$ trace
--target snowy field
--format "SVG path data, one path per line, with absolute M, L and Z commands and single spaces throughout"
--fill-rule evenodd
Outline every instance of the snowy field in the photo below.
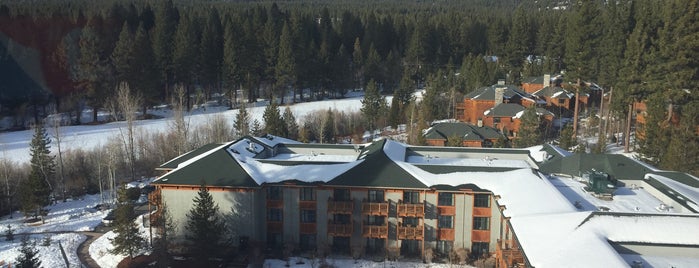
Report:
M 106 124 L 96 125 L 66 126 L 61 128 L 61 148 L 66 151 L 79 148 L 90 149 L 107 144 L 109 139 L 120 135 L 121 131 L 125 131 L 126 122 L 114 122 Z M 33 132 L 32 130 L 0 133 L 0 158 L 8 158 L 21 163 L 28 162 L 30 158 L 29 147 Z M 351 98 L 341 99 L 335 99 L 295 104 L 289 107 L 298 121 L 305 115 L 314 111 L 332 109 L 347 112 L 355 112 L 360 110 L 362 97 L 356 96 Z M 194 110 L 184 118 L 194 127 L 208 123 L 216 116 L 223 116 L 231 125 L 238 112 L 237 108 L 229 111 L 226 107 L 203 106 Z M 168 110 L 153 110 L 148 113 L 164 117 L 160 119 L 142 120 L 136 122 L 137 129 L 143 133 L 155 133 L 162 132 L 168 129 L 172 120 L 172 113 Z M 251 122 L 256 119 L 263 123 L 262 115 L 266 106 L 262 102 L 253 107 L 249 107 L 248 110 L 251 116 Z M 48 132 L 53 137 L 54 130 L 49 127 Z M 51 145 L 53 150 L 56 150 L 55 140 Z M 387 103 L 391 102 L 391 97 L 387 97 Z M 282 114 L 285 106 L 280 107 Z

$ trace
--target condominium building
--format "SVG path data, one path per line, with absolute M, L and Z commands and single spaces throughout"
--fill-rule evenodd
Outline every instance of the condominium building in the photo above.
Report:
M 699 223 L 696 188 L 689 187 L 687 192 L 675 191 L 677 200 L 666 198 L 668 189 L 676 189 L 674 182 L 685 185 L 656 170 L 634 170 L 633 178 L 623 178 L 620 165 L 604 174 L 624 185 L 636 184 L 659 190 L 644 192 L 645 203 L 663 203 L 672 209 L 653 211 L 625 211 L 618 215 L 613 211 L 599 212 L 592 195 L 578 198 L 563 183 L 577 183 L 569 179 L 582 176 L 583 171 L 605 172 L 604 167 L 616 161 L 633 169 L 642 163 L 627 158 L 599 161 L 585 166 L 582 159 L 550 145 L 526 149 L 459 148 L 410 146 L 386 139 L 360 145 L 304 144 L 277 137 L 245 137 L 229 143 L 208 145 L 167 162 L 159 168 L 164 173 L 153 183 L 157 188 L 151 197 L 155 205 L 166 204 L 175 224 L 174 237 L 179 244 L 185 245 L 187 213 L 201 184 L 206 186 L 226 218 L 235 246 L 242 248 L 259 245 L 272 250 L 291 246 L 301 252 L 352 256 L 356 258 L 423 258 L 428 251 L 444 260 L 453 260 L 456 252 L 467 253 L 471 259 L 493 258 L 499 267 L 526 266 L 554 267 L 564 260 L 549 257 L 547 250 L 556 250 L 555 243 L 565 241 L 561 248 L 578 245 L 565 239 L 566 234 L 583 234 L 578 242 L 596 246 L 600 243 L 608 245 L 592 251 L 612 259 L 604 263 L 624 262 L 622 250 L 634 252 L 629 241 L 593 234 L 612 228 L 602 223 L 636 215 L 680 223 L 676 228 L 665 232 L 691 232 L 689 237 L 677 243 L 653 236 L 649 244 L 675 245 L 691 253 L 699 247 L 699 234 L 690 225 Z M 652 176 L 668 179 L 656 184 L 646 177 Z M 601 263 L 581 257 L 579 261 L 591 264 Z M 581 232 L 578 226 L 590 226 L 589 231 Z

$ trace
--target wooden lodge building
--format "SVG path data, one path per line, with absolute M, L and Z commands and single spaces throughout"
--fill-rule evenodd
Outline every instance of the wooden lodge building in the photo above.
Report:
M 304 144 L 277 137 L 245 137 L 229 143 L 208 145 L 167 162 L 159 168 L 164 174 L 152 183 L 157 187 L 150 197 L 154 205 L 166 204 L 176 227 L 173 238 L 184 246 L 186 215 L 203 181 L 227 219 L 235 246 L 243 249 L 256 243 L 272 251 L 291 245 L 299 252 L 352 256 L 356 258 L 423 258 L 426 251 L 432 251 L 442 261 L 457 252 L 467 252 L 471 259 L 494 258 L 497 267 L 560 267 L 556 259 L 549 259 L 559 247 L 564 250 L 578 247 L 580 243 L 599 245 L 599 261 L 571 250 L 565 258 L 590 264 L 584 267 L 599 267 L 600 262 L 612 266 L 624 262 L 609 244 L 629 241 L 602 235 L 587 236 L 588 229 L 607 228 L 600 221 L 619 220 L 608 214 L 580 210 L 551 181 L 547 174 L 568 174 L 575 176 L 583 169 L 606 170 L 614 176 L 661 192 L 676 188 L 674 177 L 684 175 L 657 173 L 671 181 L 643 179 L 657 171 L 623 156 L 581 158 L 549 145 L 540 146 L 536 149 L 501 149 L 410 146 L 384 139 L 361 145 Z M 688 251 L 699 248 L 699 235 L 677 242 L 663 240 L 663 232 L 680 232 L 698 225 L 696 200 L 690 192 L 674 190 L 678 198 L 666 200 L 678 211 L 686 213 L 671 230 L 664 230 L 650 243 L 688 245 Z M 568 234 L 585 238 L 580 241 L 560 241 Z M 653 215 L 658 218 L 676 221 L 673 215 Z M 639 221 L 628 213 L 622 216 L 638 225 Z M 580 231 L 575 227 L 583 224 L 591 227 Z

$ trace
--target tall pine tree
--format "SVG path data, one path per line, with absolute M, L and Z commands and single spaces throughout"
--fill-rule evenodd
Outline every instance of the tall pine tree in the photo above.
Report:
M 35 218 L 41 215 L 42 208 L 50 203 L 49 197 L 52 191 L 51 181 L 55 172 L 55 156 L 51 156 L 50 147 L 50 139 L 45 128 L 42 124 L 35 125 L 35 131 L 30 145 L 31 163 L 31 170 L 29 176 L 24 183 L 20 184 L 20 190 L 22 201 L 22 209 L 25 215 L 33 215 Z
M 287 138 L 294 140 L 297 140 L 299 136 L 299 127 L 295 117 L 292 112 L 289 106 L 288 105 L 285 109 L 283 115 L 282 113 L 282 118 L 285 124 L 286 128 L 288 132 Z
M 264 130 L 267 134 L 284 137 L 287 135 L 287 132 L 285 124 L 280 114 L 279 108 L 274 100 L 272 100 L 265 110 L 263 116 L 265 126 Z
M 211 257 L 215 257 L 219 255 L 227 243 L 225 235 L 226 226 L 222 216 L 220 213 L 218 204 L 216 204 L 203 181 L 199 190 L 193 201 L 193 206 L 187 215 L 186 231 L 187 230 L 186 238 L 191 242 L 191 252 L 200 264 L 206 265 Z
M 243 103 L 239 108 L 233 123 L 234 137 L 239 138 L 250 134 L 250 116 L 248 112 L 245 104 Z
M 540 128 L 540 119 L 537 113 L 535 105 L 530 107 L 526 108 L 520 118 L 521 122 L 514 143 L 515 147 L 520 148 L 524 148 L 533 146 L 541 143 L 542 138 Z
M 374 80 L 370 80 L 366 87 L 364 98 L 361 101 L 362 105 L 361 110 L 363 116 L 365 120 L 365 127 L 371 131 L 375 130 L 378 126 L 378 119 L 382 116 L 385 111 L 387 105 L 384 97 L 380 94 L 378 89 Z
M 41 267 L 41 260 L 39 260 L 39 251 L 35 247 L 35 243 L 29 243 L 29 235 L 23 235 L 21 242 L 20 255 L 16 258 L 15 263 L 15 267 L 20 268 L 37 268 Z
M 137 223 L 134 221 L 136 217 L 133 204 L 127 194 L 127 190 L 124 184 L 118 189 L 117 206 L 115 210 L 114 233 L 117 235 L 113 238 L 109 239 L 113 246 L 113 248 L 109 251 L 114 254 L 125 254 L 132 260 L 136 253 L 143 248 L 145 244 L 145 240 L 140 234 Z

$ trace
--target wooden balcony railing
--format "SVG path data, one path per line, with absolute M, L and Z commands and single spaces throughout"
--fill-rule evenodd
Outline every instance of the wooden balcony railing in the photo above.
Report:
M 341 214 L 352 214 L 353 210 L 353 202 L 351 201 L 328 201 L 328 213 Z
M 413 227 L 405 226 L 401 226 L 397 227 L 397 238 L 401 240 L 407 239 L 412 240 L 423 240 L 424 238 L 424 227 L 420 225 L 420 226 Z
M 490 241 L 490 231 L 488 230 L 472 230 L 472 238 L 471 236 L 472 241 L 485 242 Z
M 317 228 L 316 223 L 301 223 L 300 226 L 300 233 L 303 234 L 314 234 L 317 232 Z
M 438 210 L 439 215 L 455 215 L 455 207 L 453 206 L 440 206 L 439 205 Z
M 348 237 L 352 236 L 353 228 L 352 224 L 340 224 L 329 222 L 327 228 L 329 237 L 330 236 L 335 236 Z
M 316 209 L 316 201 L 300 201 L 299 204 L 299 208 L 302 209 Z
M 283 207 L 283 203 L 282 200 L 267 200 L 266 203 L 267 208 L 281 208 Z
M 424 204 L 398 204 L 397 207 L 397 213 L 399 217 L 424 217 Z
M 386 225 L 381 226 L 369 225 L 364 225 L 363 227 L 363 231 L 362 233 L 363 237 L 372 238 L 387 238 L 388 234 L 388 226 Z
M 516 248 L 510 248 L 506 247 L 509 242 L 498 240 L 498 246 L 496 249 L 496 258 L 498 263 L 500 267 L 513 267 L 518 264 L 520 267 L 524 267 L 524 254 L 520 249 Z
M 381 203 L 375 203 L 363 202 L 362 205 L 362 212 L 363 214 L 372 215 L 376 215 L 387 216 L 388 214 L 389 209 L 389 205 L 387 202 Z
M 492 209 L 488 207 L 474 207 L 473 210 L 473 216 L 491 216 L 492 212 Z
M 455 230 L 453 229 L 439 228 L 438 230 L 437 239 L 440 240 L 447 240 L 451 241 L 455 240 Z
M 281 232 L 283 229 L 283 222 L 267 222 L 267 232 Z
M 160 223 L 162 223 L 161 219 L 163 210 L 161 206 L 162 199 L 161 194 L 161 190 L 159 187 L 148 195 L 149 203 L 149 211 L 153 211 L 150 217 L 150 226 L 156 226 L 160 227 Z

